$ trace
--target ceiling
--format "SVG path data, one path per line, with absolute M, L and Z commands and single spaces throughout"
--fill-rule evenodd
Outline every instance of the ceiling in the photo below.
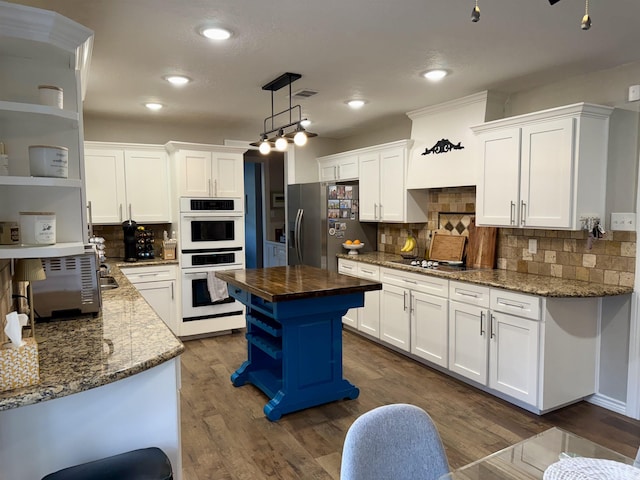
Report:
M 311 89 L 319 93 L 298 103 L 314 125 L 308 129 L 328 138 L 340 138 L 359 133 L 365 128 L 401 117 L 408 111 L 489 89 L 510 93 L 572 76 L 640 60 L 637 28 L 640 17 L 640 0 L 592 0 L 588 9 L 594 25 L 587 32 L 579 28 L 585 6 L 583 0 L 562 0 L 552 7 L 547 0 L 478 0 L 482 18 L 476 24 L 470 21 L 474 0 L 320 0 L 276 0 L 268 3 L 254 0 L 23 0 L 13 2 L 53 10 L 95 30 L 94 49 L 84 110 L 86 115 L 145 120 L 154 117 L 165 122 L 207 124 L 211 127 L 255 133 L 256 140 L 263 127 L 263 120 L 271 114 L 270 93 L 260 87 L 287 71 L 302 74 L 302 78 L 292 84 L 292 90 Z M 203 25 L 221 25 L 234 32 L 230 40 L 216 43 L 199 36 L 196 30 Z M 419 74 L 436 66 L 452 73 L 440 83 L 429 83 Z M 172 87 L 160 77 L 177 72 L 195 80 L 183 88 Z M 287 87 L 274 93 L 275 112 L 288 108 Z M 343 103 L 354 96 L 368 101 L 361 110 L 351 110 Z M 153 114 L 142 106 L 147 101 L 159 101 L 167 107 Z

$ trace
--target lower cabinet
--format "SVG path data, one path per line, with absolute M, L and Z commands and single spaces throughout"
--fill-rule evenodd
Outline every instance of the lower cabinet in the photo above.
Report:
M 136 288 L 143 297 L 156 313 L 172 331 L 175 335 L 179 334 L 178 329 L 176 277 L 177 273 L 175 265 L 166 265 L 162 266 L 134 267 L 120 269 L 123 273 Z
M 380 338 L 380 319 L 381 315 L 380 306 L 381 291 L 369 291 L 365 293 L 365 303 L 364 307 L 349 309 L 342 319 L 343 323 L 366 334 L 375 338 Z M 379 281 L 380 270 L 377 266 L 341 259 L 339 259 L 338 266 L 339 273 L 375 281 Z
M 272 267 L 277 266 L 286 266 L 286 244 L 278 242 L 264 241 L 264 247 L 263 264 L 264 268 Z

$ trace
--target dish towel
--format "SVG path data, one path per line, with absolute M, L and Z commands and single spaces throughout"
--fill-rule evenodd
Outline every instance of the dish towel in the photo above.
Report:
M 227 283 L 217 278 L 214 271 L 208 271 L 207 274 L 207 286 L 212 302 L 220 301 L 229 297 L 228 292 Z

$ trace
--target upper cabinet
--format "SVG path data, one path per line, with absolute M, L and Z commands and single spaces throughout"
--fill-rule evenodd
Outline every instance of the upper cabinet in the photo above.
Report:
M 604 221 L 609 120 L 613 108 L 581 103 L 486 123 L 472 128 L 479 140 L 479 180 L 476 192 L 476 225 L 577 230 L 582 228 L 581 217 L 598 217 Z
M 359 176 L 359 163 L 357 154 L 346 153 L 317 158 L 319 169 L 319 178 L 321 182 L 357 180 Z
M 8 176 L 0 176 L 0 220 L 18 223 L 20 212 L 53 212 L 56 216 L 56 243 L 52 245 L 0 245 L 0 258 L 36 258 L 79 254 L 83 252 L 87 238 L 84 182 L 82 102 L 93 39 L 92 31 L 56 13 L 0 1 L 0 66 L 3 72 L 0 76 L 0 122 L 2 126 L 0 141 L 5 144 L 9 159 Z M 68 178 L 38 177 L 30 176 L 29 149 L 30 145 L 50 145 L 68 148 Z M 63 108 L 40 105 L 38 85 L 53 85 L 63 89 Z
M 246 150 L 244 148 L 175 142 L 170 142 L 165 146 L 171 155 L 172 170 L 176 177 L 177 183 L 176 188 L 178 196 L 193 197 L 241 198 L 244 194 L 244 166 L 243 155 Z
M 146 223 L 167 223 L 171 221 L 169 177 L 168 170 L 168 156 L 163 145 L 148 145 L 128 144 L 85 142 L 86 193 L 92 222 L 96 224 L 117 224 L 129 219 Z M 151 183 L 148 178 L 154 178 Z
M 408 140 L 403 140 L 365 149 L 358 151 L 359 165 L 359 207 L 360 211 L 359 216 L 360 221 L 412 223 L 427 222 L 428 200 L 427 191 L 407 191 L 405 187 L 406 168 L 408 152 L 412 142 Z

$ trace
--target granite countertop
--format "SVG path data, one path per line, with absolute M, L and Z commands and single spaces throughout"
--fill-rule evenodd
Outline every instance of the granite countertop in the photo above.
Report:
M 342 275 L 323 269 L 302 265 L 295 266 L 285 266 L 257 269 L 226 271 L 216 272 L 216 277 L 226 282 L 230 285 L 238 287 L 270 302 L 274 302 L 355 293 L 382 289 L 381 283 Z
M 378 265 L 384 267 L 413 272 L 476 284 L 546 297 L 597 297 L 621 295 L 632 293 L 633 287 L 609 285 L 530 274 L 494 269 L 483 269 L 454 272 L 445 272 L 434 270 L 426 270 L 420 267 L 392 263 L 403 258 L 399 255 L 380 252 L 370 252 L 356 255 L 338 254 L 338 258 Z
M 102 291 L 102 311 L 98 316 L 86 315 L 74 318 L 36 324 L 36 337 L 38 341 L 40 377 L 40 383 L 30 387 L 0 392 L 0 411 L 37 403 L 81 392 L 123 379 L 154 367 L 180 355 L 184 350 L 183 344 L 173 334 L 116 266 L 112 263 L 111 274 L 119 284 L 117 289 Z M 129 265 L 150 265 L 150 263 L 137 262 Z
M 120 268 L 139 267 L 155 266 L 170 265 L 178 265 L 179 263 L 177 259 L 169 260 L 165 260 L 161 258 L 157 258 L 153 259 L 145 260 L 140 260 L 136 262 L 126 262 L 123 260 L 119 259 L 116 261 L 109 261 L 109 259 L 104 263 L 111 266 L 115 265 Z

